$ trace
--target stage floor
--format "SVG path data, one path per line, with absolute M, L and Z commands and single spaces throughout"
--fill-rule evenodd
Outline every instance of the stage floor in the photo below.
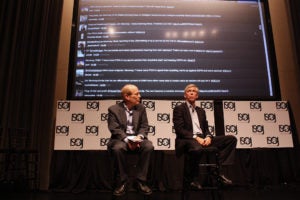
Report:
M 135 200 L 143 199 L 164 200 L 181 200 L 181 191 L 168 191 L 164 192 L 158 191 L 153 191 L 153 194 L 146 198 L 141 194 L 134 191 L 130 191 L 125 195 L 118 198 L 112 197 L 111 192 L 107 191 L 88 191 L 77 193 L 55 192 L 47 191 L 25 192 L 10 192 L 5 192 L 1 194 L 0 198 L 3 200 L 110 200 L 117 199 L 124 200 L 122 199 Z M 223 200 L 290 200 L 295 200 L 300 198 L 300 184 L 289 184 L 291 185 L 273 186 L 267 186 L 262 188 L 248 187 L 237 187 L 225 188 L 220 191 Z M 213 199 L 209 191 L 202 191 L 198 192 L 190 192 L 189 200 L 208 200 Z

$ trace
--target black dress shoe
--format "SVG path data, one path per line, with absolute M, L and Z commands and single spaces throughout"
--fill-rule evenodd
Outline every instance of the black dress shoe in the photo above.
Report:
M 121 184 L 120 186 L 116 187 L 114 191 L 113 190 L 113 195 L 117 196 L 121 196 L 125 194 L 126 190 L 126 183 Z
M 223 175 L 220 175 L 219 178 L 220 182 L 224 185 L 232 185 L 232 180 L 229 179 Z
M 190 183 L 190 185 L 191 189 L 196 190 L 202 190 L 203 189 L 200 183 L 196 181 L 194 181 Z
M 146 195 L 148 195 L 152 194 L 152 192 L 151 188 L 144 183 L 140 181 L 137 181 L 137 189 L 142 193 Z

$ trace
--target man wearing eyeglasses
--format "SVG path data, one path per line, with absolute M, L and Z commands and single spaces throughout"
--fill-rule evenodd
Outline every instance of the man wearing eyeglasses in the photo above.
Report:
M 135 173 L 136 177 L 137 189 L 145 195 L 150 195 L 152 192 L 151 188 L 147 185 L 147 177 L 151 154 L 154 149 L 152 142 L 147 139 L 148 131 L 148 121 L 145 107 L 141 103 L 141 96 L 138 87 L 132 84 L 126 84 L 121 90 L 121 94 L 123 101 L 115 105 L 109 107 L 108 112 L 108 127 L 111 133 L 111 138 L 108 144 L 108 150 L 111 154 L 118 174 L 118 179 L 116 182 L 116 186 L 112 194 L 116 196 L 121 196 L 125 194 L 128 181 L 128 170 L 126 167 L 126 154 L 130 151 L 135 152 L 139 154 Z

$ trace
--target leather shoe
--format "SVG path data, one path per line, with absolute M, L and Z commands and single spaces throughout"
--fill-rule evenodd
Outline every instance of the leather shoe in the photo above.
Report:
M 232 185 L 232 180 L 229 179 L 223 175 L 220 175 L 219 178 L 220 182 L 224 185 Z
M 117 196 L 121 196 L 125 194 L 126 190 L 126 183 L 121 184 L 120 186 L 116 187 L 114 191 L 113 190 L 113 195 Z
M 191 189 L 198 190 L 202 190 L 203 189 L 200 183 L 196 181 L 194 181 L 190 183 L 190 185 Z
M 152 192 L 151 188 L 144 183 L 140 181 L 137 181 L 137 187 L 140 192 L 146 195 L 148 195 L 152 194 Z

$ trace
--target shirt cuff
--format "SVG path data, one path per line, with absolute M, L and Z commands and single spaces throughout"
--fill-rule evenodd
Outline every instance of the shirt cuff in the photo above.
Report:
M 141 137 L 141 139 L 144 139 L 144 135 L 140 134 L 136 135 Z

